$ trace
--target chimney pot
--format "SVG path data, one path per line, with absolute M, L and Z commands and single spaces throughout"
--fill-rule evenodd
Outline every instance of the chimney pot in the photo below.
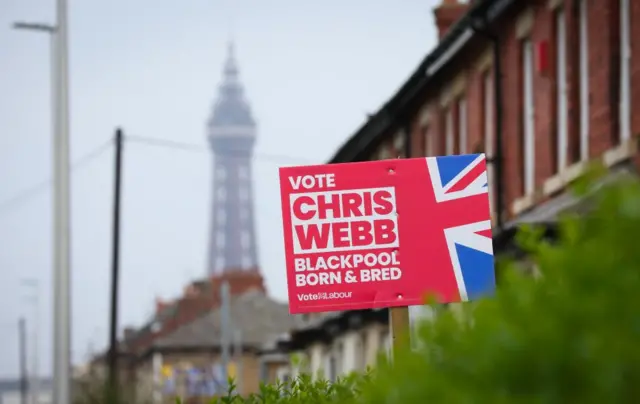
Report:
M 438 31 L 439 39 L 441 40 L 455 23 L 469 10 L 469 3 L 463 3 L 458 0 L 443 0 L 439 6 L 433 10 L 436 24 Z

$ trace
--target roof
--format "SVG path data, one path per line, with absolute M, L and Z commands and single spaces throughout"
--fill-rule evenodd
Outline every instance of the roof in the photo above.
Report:
M 366 158 L 367 151 L 378 143 L 382 137 L 392 130 L 400 127 L 407 111 L 407 107 L 414 103 L 418 96 L 423 93 L 426 86 L 433 83 L 433 79 L 440 70 L 474 35 L 472 25 L 485 21 L 492 22 L 515 0 L 480 0 L 472 4 L 468 12 L 456 23 L 451 28 L 438 44 L 434 50 L 428 54 L 395 94 L 353 135 L 343 144 L 330 160 L 329 163 L 341 163 L 357 161 L 361 161 Z
M 289 314 L 288 305 L 274 300 L 261 291 L 252 290 L 232 299 L 230 306 L 230 315 L 232 326 L 241 332 L 243 346 L 258 349 L 262 347 L 270 338 L 294 328 L 296 324 L 295 316 Z M 217 308 L 194 321 L 177 329 L 172 333 L 158 339 L 152 346 L 156 349 L 207 348 L 220 346 L 221 324 L 221 309 Z
M 589 203 L 590 197 L 595 192 L 602 188 L 616 183 L 621 180 L 632 178 L 637 179 L 638 173 L 632 165 L 621 165 L 616 167 L 594 182 L 587 194 L 582 196 L 577 195 L 571 190 L 566 190 L 552 199 L 537 205 L 532 209 L 520 215 L 504 225 L 506 228 L 515 227 L 524 224 L 549 223 L 557 222 L 562 214 L 566 212 L 585 213 L 590 207 Z
M 21 380 L 18 378 L 14 379 L 0 379 L 0 393 L 16 391 L 20 391 L 21 385 Z M 50 390 L 52 387 L 52 378 L 41 378 L 39 381 L 40 385 L 38 386 L 43 390 Z M 27 379 L 27 387 L 29 381 Z

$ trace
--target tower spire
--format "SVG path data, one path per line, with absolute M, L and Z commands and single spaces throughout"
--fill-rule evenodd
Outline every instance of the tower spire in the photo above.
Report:
M 224 73 L 225 77 L 225 81 L 237 81 L 238 72 L 238 68 L 235 53 L 235 45 L 232 39 L 228 41 L 227 48 L 227 59 L 225 65 Z
M 256 140 L 256 125 L 249 105 L 244 96 L 244 90 L 239 78 L 239 72 L 234 42 L 230 40 L 227 45 L 227 54 L 218 96 L 208 123 L 208 135 L 214 156 L 213 178 L 214 176 L 208 268 L 209 274 L 214 275 L 236 270 L 258 270 L 258 263 L 253 206 L 253 188 L 251 171 L 254 144 Z

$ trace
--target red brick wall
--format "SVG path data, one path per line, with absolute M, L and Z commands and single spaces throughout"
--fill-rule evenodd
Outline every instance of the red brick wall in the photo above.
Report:
M 506 207 L 510 209 L 512 202 L 523 196 L 522 159 L 522 61 L 521 40 L 516 35 L 518 18 L 527 7 L 531 7 L 534 17 L 529 35 L 535 47 L 541 41 L 548 41 L 548 69 L 542 73 L 534 69 L 535 135 L 535 189 L 541 189 L 545 181 L 556 173 L 556 136 L 557 130 L 555 56 L 555 11 L 549 7 L 547 1 L 521 0 L 495 24 L 502 39 L 503 142 Z M 602 156 L 604 152 L 617 145 L 618 127 L 619 67 L 619 0 L 588 0 L 590 120 L 589 153 L 591 158 Z M 425 90 L 423 108 L 430 113 L 429 134 L 437 134 L 436 154 L 444 154 L 445 133 L 443 111 L 439 101 L 443 92 L 461 72 L 466 76 L 466 86 L 469 152 L 479 150 L 475 147 L 482 144 L 483 126 L 483 114 L 482 71 L 478 69 L 479 58 L 489 46 L 489 42 L 477 42 L 469 45 L 440 72 L 435 84 Z M 567 39 L 568 125 L 569 141 L 567 159 L 569 164 L 579 160 L 580 111 L 579 106 L 578 0 L 564 0 L 563 5 L 565 11 Z M 640 114 L 633 112 L 634 106 L 640 104 L 640 1 L 631 0 L 632 69 L 632 134 L 640 134 Z M 412 124 L 412 148 L 414 157 L 424 155 L 424 131 L 416 114 Z

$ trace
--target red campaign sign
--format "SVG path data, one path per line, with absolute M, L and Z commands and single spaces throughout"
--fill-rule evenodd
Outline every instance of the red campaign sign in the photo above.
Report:
M 423 304 L 426 296 L 433 293 L 440 302 L 457 302 L 475 299 L 491 293 L 495 287 L 494 267 L 485 154 L 390 160 L 356 163 L 279 168 L 284 230 L 289 305 L 291 314 L 417 305 Z

